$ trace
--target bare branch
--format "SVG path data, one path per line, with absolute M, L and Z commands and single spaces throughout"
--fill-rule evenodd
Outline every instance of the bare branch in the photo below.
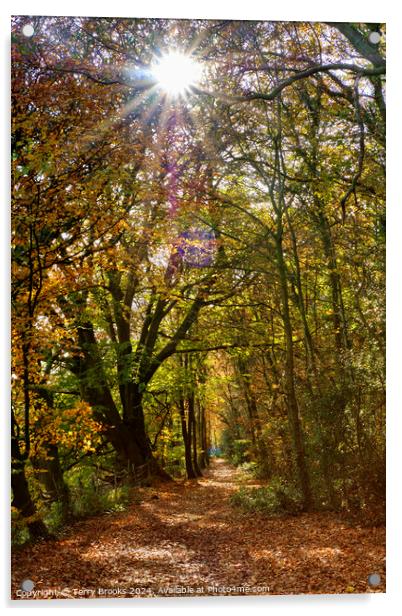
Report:
M 221 99 L 231 104 L 239 102 L 239 103 L 248 102 L 254 100 L 262 100 L 271 101 L 278 97 L 281 92 L 286 88 L 296 82 L 318 73 L 340 70 L 348 71 L 359 75 L 370 76 L 377 76 L 385 74 L 385 66 L 383 65 L 372 68 L 364 67 L 352 64 L 344 63 L 333 63 L 322 65 L 316 65 L 304 70 L 297 72 L 293 75 L 283 80 L 268 93 L 262 93 L 254 92 L 239 96 L 234 96 L 224 93 L 213 91 L 207 91 L 191 85 L 191 90 L 197 94 L 210 96 Z

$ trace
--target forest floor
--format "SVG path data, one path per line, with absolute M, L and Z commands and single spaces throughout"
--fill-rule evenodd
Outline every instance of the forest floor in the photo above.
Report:
M 246 514 L 232 507 L 229 498 L 241 485 L 254 483 L 223 460 L 213 460 L 210 468 L 202 479 L 161 485 L 157 488 L 141 488 L 142 503 L 132 503 L 127 511 L 90 518 L 70 525 L 61 538 L 13 550 L 12 598 L 78 598 L 267 594 L 348 593 L 384 592 L 385 528 L 352 526 L 332 513 L 310 513 L 294 516 L 269 518 L 256 514 Z M 379 573 L 383 582 L 373 590 L 366 580 L 370 573 Z M 18 590 L 23 579 L 31 579 L 36 587 L 27 595 Z

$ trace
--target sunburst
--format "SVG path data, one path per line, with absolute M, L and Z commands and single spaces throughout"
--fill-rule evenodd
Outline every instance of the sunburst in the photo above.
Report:
M 172 96 L 176 96 L 183 95 L 189 90 L 190 86 L 195 85 L 200 81 L 202 73 L 202 67 L 192 56 L 181 52 L 172 50 L 164 54 L 154 62 L 151 68 L 152 75 L 156 80 L 159 87 L 168 94 Z

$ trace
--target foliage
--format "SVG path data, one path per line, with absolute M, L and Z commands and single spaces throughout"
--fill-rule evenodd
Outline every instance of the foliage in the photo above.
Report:
M 270 482 L 267 490 L 238 496 L 252 507 L 274 512 L 323 508 L 361 512 L 383 509 L 385 495 L 384 274 L 385 208 L 385 158 L 384 39 L 377 46 L 366 42 L 373 25 L 266 22 L 249 23 L 105 18 L 34 17 L 34 37 L 22 34 L 29 17 L 15 16 L 12 27 L 12 427 L 13 501 L 34 538 L 47 535 L 41 516 L 51 529 L 71 517 L 124 505 L 126 488 L 99 489 L 99 467 L 106 466 L 105 476 L 120 477 L 144 468 L 147 478 L 200 478 L 208 463 L 208 450 L 221 446 L 226 458 Z M 192 52 L 203 67 L 202 83 L 178 97 L 167 96 L 151 77 L 154 49 L 167 50 L 176 40 L 197 41 Z
M 84 488 L 80 486 L 72 490 L 73 504 L 73 512 L 75 517 L 80 518 L 90 516 L 94 516 L 100 513 L 110 513 L 124 511 L 130 502 L 130 494 L 128 486 L 119 486 L 115 488 L 109 487 L 97 488 L 90 484 Z
M 230 498 L 233 505 L 239 507 L 245 511 L 252 513 L 256 512 L 271 515 L 282 515 L 287 514 L 296 515 L 302 511 L 302 500 L 300 492 L 296 485 L 291 485 L 279 479 L 272 481 L 269 486 L 265 486 L 256 488 L 248 488 L 242 487 Z

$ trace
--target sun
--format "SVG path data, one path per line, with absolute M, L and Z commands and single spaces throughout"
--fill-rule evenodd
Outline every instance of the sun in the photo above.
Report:
M 173 96 L 177 96 L 185 93 L 191 85 L 195 85 L 200 79 L 202 70 L 200 64 L 196 62 L 193 57 L 177 51 L 170 51 L 160 57 L 152 66 L 152 74 L 161 88 L 169 94 Z

